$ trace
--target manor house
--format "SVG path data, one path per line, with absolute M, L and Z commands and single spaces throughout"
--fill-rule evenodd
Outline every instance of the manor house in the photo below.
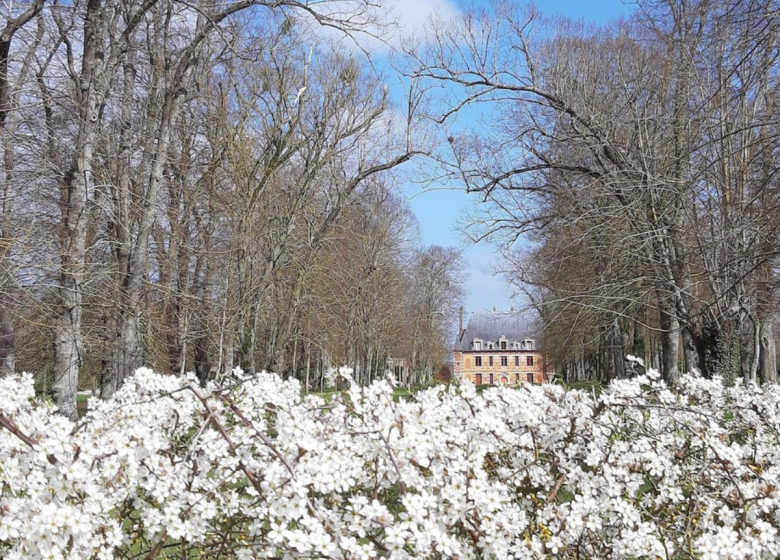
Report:
M 467 379 L 476 384 L 500 384 L 541 383 L 551 380 L 553 373 L 546 368 L 540 346 L 540 337 L 535 333 L 530 322 L 513 312 L 480 312 L 472 314 L 465 329 L 462 328 L 462 318 L 459 325 L 458 338 L 454 351 L 454 378 L 459 379 Z

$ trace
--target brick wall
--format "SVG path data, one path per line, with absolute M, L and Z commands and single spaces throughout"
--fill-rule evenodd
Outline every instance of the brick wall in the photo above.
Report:
M 467 379 L 477 384 L 497 384 L 502 383 L 513 385 L 525 382 L 542 383 L 547 381 L 543 357 L 540 351 L 514 351 L 486 350 L 484 351 L 466 352 L 458 351 L 454 352 L 454 378 L 459 379 Z M 534 364 L 529 366 L 529 357 Z M 501 358 L 506 358 L 504 366 Z M 519 358 L 516 366 L 515 357 Z M 481 357 L 481 365 L 478 365 L 479 361 Z

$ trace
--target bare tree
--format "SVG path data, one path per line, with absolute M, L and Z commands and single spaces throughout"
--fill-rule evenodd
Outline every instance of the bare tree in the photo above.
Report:
M 136 367 L 146 363 L 176 375 L 194 368 L 203 382 L 238 365 L 254 370 L 264 367 L 281 368 L 312 381 L 333 358 L 355 363 L 364 382 L 382 373 L 388 357 L 405 353 L 413 330 L 437 348 L 429 361 L 436 362 L 444 335 L 438 318 L 411 326 L 407 295 L 416 291 L 408 277 L 415 250 L 402 243 L 411 219 L 406 208 L 392 193 L 397 168 L 422 151 L 416 111 L 421 93 L 412 85 L 413 100 L 402 110 L 392 106 L 383 77 L 363 58 L 311 37 L 311 22 L 351 33 L 373 27 L 384 14 L 372 2 L 270 2 L 184 3 L 177 0 L 91 0 L 67 4 L 23 3 L 7 19 L 2 81 L 3 150 L 2 278 L 0 308 L 0 356 L 10 371 L 15 355 L 38 368 L 41 391 L 52 392 L 62 413 L 76 416 L 76 389 L 99 388 L 108 399 Z M 317 307 L 328 299 L 317 289 L 340 272 L 326 255 L 349 265 L 344 271 L 363 292 L 347 294 L 346 303 L 330 300 L 332 316 Z M 351 349 L 331 334 L 338 329 L 325 322 L 339 316 L 348 326 Z M 14 353 L 14 334 L 24 350 Z M 12 314 L 22 327 L 13 333 Z
M 260 101 L 256 104 L 246 102 L 248 119 L 263 123 L 263 127 L 238 134 L 227 153 L 226 174 L 235 186 L 235 194 L 242 202 L 234 219 L 232 233 L 235 273 L 229 298 L 235 309 L 235 358 L 223 360 L 229 366 L 235 362 L 250 370 L 255 370 L 260 312 L 266 292 L 273 287 L 275 270 L 286 260 L 299 232 L 303 232 L 305 245 L 315 250 L 361 185 L 409 160 L 417 151 L 404 133 L 400 138 L 385 128 L 388 103 L 387 91 L 354 60 L 337 54 L 294 50 L 287 59 L 276 53 L 256 75 L 257 83 L 245 82 L 246 92 L 237 91 L 236 96 L 248 95 Z M 279 84 L 275 89 L 268 88 L 268 83 Z
M 25 82 L 31 70 L 31 58 L 34 52 L 35 40 L 27 39 L 25 48 L 15 51 L 23 56 L 15 80 L 11 76 L 9 66 L 13 51 L 12 44 L 15 35 L 23 28 L 34 21 L 43 8 L 44 0 L 36 0 L 28 4 L 4 4 L 8 11 L 4 16 L 5 24 L 0 33 L 0 142 L 3 146 L 3 167 L 2 186 L 0 193 L 0 376 L 15 372 L 15 358 L 14 329 L 12 315 L 13 266 L 9 260 L 13 244 L 12 222 L 11 218 L 15 179 L 14 164 L 15 143 L 13 138 L 17 124 L 13 113 L 17 110 L 22 89 L 21 85 Z
M 770 158 L 776 117 L 767 110 L 776 89 L 776 12 L 770 2 L 640 2 L 640 14 L 609 29 L 589 28 L 563 20 L 548 25 L 533 11 L 503 3 L 493 15 L 483 12 L 468 13 L 462 21 L 440 28 L 433 47 L 415 56 L 418 64 L 411 74 L 452 86 L 453 95 L 435 117 L 444 123 L 477 104 L 491 103 L 500 114 L 486 134 L 452 134 L 442 164 L 471 191 L 480 192 L 488 204 L 472 230 L 475 239 L 502 234 L 509 245 L 522 237 L 536 242 L 534 259 L 519 262 L 546 270 L 536 277 L 543 305 L 553 306 L 547 316 L 582 318 L 612 350 L 613 374 L 622 375 L 620 353 L 632 324 L 643 320 L 642 329 L 657 329 L 661 344 L 660 365 L 666 380 L 676 382 L 680 364 L 709 373 L 717 371 L 703 333 L 724 330 L 731 314 L 758 313 L 757 298 L 751 298 L 760 268 L 776 261 L 776 214 Z M 754 379 L 761 351 L 756 350 L 748 378 Z M 756 316 L 752 341 L 759 341 L 761 319 Z M 555 268 L 563 264 L 568 272 L 559 277 Z M 763 289 L 763 301 L 775 298 Z M 719 44 L 729 56 L 717 54 Z
M 44 2 L 31 3 L 9 16 L 2 38 L 2 112 L 4 125 L 9 108 L 7 62 L 14 53 L 10 42 L 16 32 L 32 21 L 38 21 L 43 36 L 25 41 L 39 66 L 38 79 L 43 121 L 47 128 L 46 167 L 59 189 L 58 317 L 55 332 L 55 398 L 63 413 L 75 416 L 75 390 L 89 349 L 85 347 L 84 329 L 87 283 L 108 287 L 101 321 L 109 333 L 99 345 L 113 354 L 105 358 L 101 386 L 108 398 L 126 375 L 144 359 L 141 328 L 155 232 L 169 188 L 169 174 L 173 169 L 171 153 L 185 108 L 198 98 L 202 79 L 216 63 L 238 56 L 229 30 L 250 29 L 242 16 L 246 10 L 280 29 L 298 13 L 323 25 L 354 33 L 377 21 L 382 12 L 366 1 L 332 9 L 308 2 L 265 3 L 259 0 L 192 5 L 171 0 L 127 2 L 89 0 L 43 12 Z M 5 347 L 11 345 L 10 322 L 3 316 Z M 73 138 L 68 153 L 57 149 L 62 138 Z M 167 255 L 184 266 L 184 256 Z M 384 168 L 381 164 L 370 169 L 367 176 Z
M 454 249 L 437 246 L 432 246 L 416 251 L 411 264 L 409 293 L 407 297 L 408 313 L 411 319 L 412 333 L 409 347 L 406 356 L 410 363 L 410 367 L 415 376 L 410 382 L 417 384 L 430 384 L 434 374 L 440 367 L 448 362 L 455 334 L 456 317 L 463 302 L 464 266 L 460 252 Z

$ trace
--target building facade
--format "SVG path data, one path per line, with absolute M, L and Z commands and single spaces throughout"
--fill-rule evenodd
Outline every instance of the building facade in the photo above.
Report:
M 459 324 L 459 335 L 454 351 L 454 378 L 468 380 L 476 384 L 503 384 L 514 385 L 522 383 L 543 383 L 551 380 L 552 375 L 546 366 L 541 348 L 541 341 L 529 323 L 515 313 L 495 312 L 472 313 L 465 329 Z

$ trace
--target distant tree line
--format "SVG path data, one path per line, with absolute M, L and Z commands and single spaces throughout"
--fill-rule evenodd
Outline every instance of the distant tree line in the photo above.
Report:
M 780 4 L 775 0 L 638 0 L 634 16 L 602 27 L 560 19 L 543 19 L 535 9 L 507 1 L 490 10 L 472 9 L 457 23 L 435 25 L 436 40 L 410 53 L 408 72 L 450 92 L 430 113 L 441 123 L 457 122 L 439 156 L 442 167 L 485 201 L 468 228 L 474 239 L 501 238 L 508 248 L 505 272 L 545 320 L 545 348 L 559 373 L 570 379 L 625 377 L 624 355 L 632 353 L 646 358 L 672 382 L 686 369 L 748 381 L 775 381 L 777 365 L 774 323 L 777 317 L 780 237 Z M 481 117 L 483 125 L 465 126 Z
M 328 365 L 350 364 L 361 382 L 383 375 L 391 357 L 403 365 L 404 382 L 425 382 L 446 358 L 452 340 L 449 330 L 460 296 L 460 256 L 453 250 L 418 245 L 413 216 L 394 190 L 393 170 L 420 152 L 424 141 L 413 128 L 413 102 L 398 124 L 383 79 L 364 61 L 325 41 L 312 42 L 312 25 L 335 27 L 346 33 L 369 28 L 383 17 L 372 2 L 337 3 L 296 1 L 182 2 L 178 0 L 78 0 L 66 3 L 29 0 L 4 5 L 0 50 L 0 348 L 3 372 L 34 371 L 42 391 L 52 392 L 63 413 L 74 416 L 76 389 L 96 387 L 109 398 L 136 367 L 146 365 L 176 374 L 194 370 L 203 382 L 239 366 L 251 371 L 269 369 L 296 376 L 315 387 Z
M 420 246 L 413 217 L 395 190 L 400 166 L 416 156 L 433 156 L 435 179 L 463 186 L 482 201 L 465 227 L 470 237 L 504 242 L 504 272 L 543 318 L 547 357 L 567 380 L 626 377 L 625 354 L 641 355 L 674 383 L 685 369 L 747 381 L 775 381 L 777 367 L 775 338 L 780 240 L 780 71 L 780 7 L 777 0 L 640 0 L 632 17 L 602 27 L 540 16 L 533 7 L 507 2 L 465 12 L 458 21 L 432 20 L 428 37 L 395 59 L 408 87 L 403 109 L 391 106 L 387 86 L 364 56 L 317 38 L 312 26 L 334 27 L 347 34 L 377 27 L 384 19 L 376 2 L 237 1 L 210 3 L 173 0 L 90 0 L 67 3 L 27 0 L 5 6 L 0 39 L 0 361 L 3 373 L 30 369 L 67 415 L 74 415 L 77 388 L 97 387 L 108 398 L 141 363 L 176 374 L 193 369 L 203 382 L 233 369 L 274 369 L 317 387 L 327 366 L 349 364 L 364 383 L 394 367 L 405 383 L 427 382 L 449 355 L 456 309 L 462 297 L 461 259 L 455 250 Z

